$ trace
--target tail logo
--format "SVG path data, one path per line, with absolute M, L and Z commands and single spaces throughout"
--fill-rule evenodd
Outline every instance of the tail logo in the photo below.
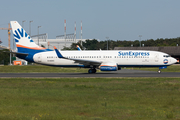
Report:
M 20 39 L 24 37 L 29 39 L 31 43 L 32 41 L 33 43 L 33 41 L 23 29 L 22 27 L 20 31 L 19 27 L 16 31 L 15 29 L 15 35 L 14 33 L 15 41 L 15 42 L 19 42 Z

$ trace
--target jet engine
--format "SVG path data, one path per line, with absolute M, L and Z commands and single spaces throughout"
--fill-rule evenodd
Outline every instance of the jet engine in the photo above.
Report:
M 100 66 L 100 70 L 103 71 L 117 71 L 118 69 L 118 65 L 115 63 L 102 63 Z

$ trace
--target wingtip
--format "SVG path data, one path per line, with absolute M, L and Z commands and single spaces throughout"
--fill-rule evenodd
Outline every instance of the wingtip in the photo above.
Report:
M 58 49 L 55 47 L 54 45 L 54 49 Z

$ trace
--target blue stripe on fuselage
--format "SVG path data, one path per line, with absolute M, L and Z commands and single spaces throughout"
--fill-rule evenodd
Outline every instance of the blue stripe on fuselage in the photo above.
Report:
M 17 54 L 19 55 L 15 55 L 19 58 L 27 60 L 29 62 L 34 62 L 33 58 L 34 54 L 41 52 L 54 51 L 50 49 L 44 49 L 38 50 L 25 48 L 19 47 L 17 47 L 19 53 L 26 53 L 30 54 L 26 56 L 27 55 L 21 55 Z

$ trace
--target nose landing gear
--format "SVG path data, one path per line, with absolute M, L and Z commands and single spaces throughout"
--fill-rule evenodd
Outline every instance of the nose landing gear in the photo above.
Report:
M 160 74 L 161 72 L 160 68 L 157 72 Z

